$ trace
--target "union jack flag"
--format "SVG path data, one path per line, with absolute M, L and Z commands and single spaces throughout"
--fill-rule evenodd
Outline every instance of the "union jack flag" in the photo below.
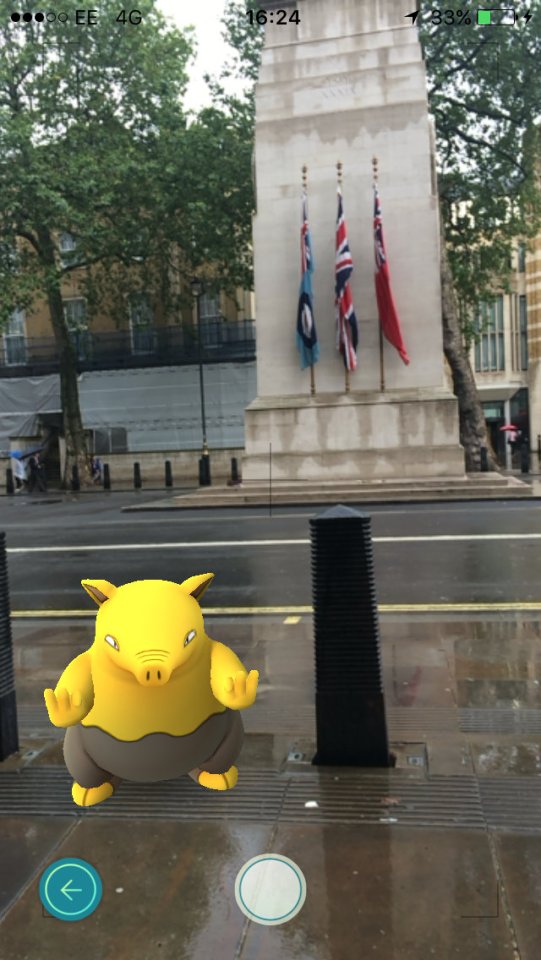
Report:
M 297 345 L 300 355 L 302 369 L 315 364 L 319 359 L 320 351 L 313 312 L 313 301 L 311 277 L 314 270 L 314 263 L 312 253 L 310 232 L 308 223 L 307 200 L 306 192 L 304 191 L 302 201 L 301 250 L 301 270 L 302 274 L 297 315 Z
M 408 365 L 410 361 L 403 339 L 397 310 L 391 286 L 389 267 L 386 254 L 383 234 L 381 209 L 378 190 L 374 184 L 374 231 L 376 272 L 375 277 L 376 296 L 378 307 L 379 319 L 384 336 L 395 347 L 404 363 Z
M 338 210 L 336 240 L 336 306 L 337 328 L 337 349 L 341 352 L 346 370 L 355 370 L 357 365 L 358 326 L 353 306 L 351 290 L 349 280 L 353 271 L 353 263 L 347 237 L 347 230 L 344 217 L 342 195 L 338 187 Z

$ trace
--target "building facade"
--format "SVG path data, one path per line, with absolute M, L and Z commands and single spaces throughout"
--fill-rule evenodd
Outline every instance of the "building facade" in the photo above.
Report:
M 513 255 L 512 267 L 511 292 L 499 294 L 493 302 L 482 304 L 478 321 L 478 338 L 471 348 L 471 360 L 492 446 L 501 467 L 509 469 L 513 466 L 511 448 L 507 440 L 507 432 L 501 429 L 504 425 L 515 424 L 525 436 L 532 438 L 534 428 L 531 424 L 531 401 L 533 394 L 530 384 L 532 293 L 530 280 L 531 256 L 524 243 L 520 243 Z M 541 418 L 534 418 L 537 422 L 541 430 Z
M 186 290 L 185 306 L 166 316 L 161 304 L 143 289 L 125 298 L 125 307 L 120 316 L 107 309 L 106 298 L 101 311 L 91 310 L 85 297 L 82 270 L 68 273 L 61 289 L 65 315 L 74 348 L 83 423 L 88 432 L 91 452 L 116 463 L 117 471 L 130 475 L 134 459 L 163 474 L 163 458 L 174 459 L 197 478 L 197 458 L 189 453 L 202 447 L 201 382 L 205 396 L 209 448 L 224 451 L 221 459 L 225 465 L 228 450 L 235 456 L 244 445 L 244 409 L 255 396 L 255 331 L 253 294 L 239 289 L 234 297 L 202 291 L 197 301 Z M 62 424 L 58 354 L 46 302 L 37 300 L 30 311 L 16 310 L 0 335 L 0 450 L 5 457 L 12 448 L 35 446 L 44 436 L 49 437 L 48 472 L 53 480 L 62 473 Z M 74 254 L 74 240 L 68 233 L 59 238 L 60 256 Z M 202 382 L 199 373 L 200 360 L 203 371 Z

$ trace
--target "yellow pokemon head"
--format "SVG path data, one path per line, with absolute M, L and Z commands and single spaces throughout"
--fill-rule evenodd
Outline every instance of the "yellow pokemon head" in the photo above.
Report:
M 191 577 L 180 584 L 162 580 L 145 580 L 132 582 L 117 587 L 105 580 L 83 580 L 82 585 L 99 606 L 96 622 L 95 638 L 90 651 L 92 658 L 93 669 L 124 671 L 133 676 L 142 686 L 160 686 L 166 684 L 174 671 L 198 659 L 210 649 L 210 642 L 205 632 L 202 613 L 198 601 L 214 578 L 214 574 L 208 573 Z

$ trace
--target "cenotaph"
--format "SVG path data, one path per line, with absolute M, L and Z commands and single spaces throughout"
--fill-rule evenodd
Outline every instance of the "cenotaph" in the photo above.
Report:
M 464 454 L 459 442 L 458 403 L 446 384 L 442 343 L 438 207 L 436 192 L 433 133 L 428 113 L 425 70 L 417 31 L 405 17 L 412 3 L 398 0 L 272 0 L 260 5 L 275 14 L 268 26 L 256 96 L 254 256 L 257 333 L 257 399 L 246 409 L 243 480 L 267 479 L 272 444 L 272 478 L 283 481 L 380 480 L 397 478 L 464 477 Z M 334 295 L 337 163 L 343 163 L 343 200 L 354 269 L 351 284 L 359 331 L 358 364 L 346 393 L 343 361 L 337 351 Z M 372 158 L 378 158 L 384 235 L 403 336 L 412 363 L 406 367 L 393 347 L 384 341 L 385 390 L 381 390 L 379 328 L 374 281 Z M 308 167 L 308 210 L 315 267 L 313 276 L 314 314 L 322 356 L 315 367 L 315 395 L 310 394 L 310 370 L 301 371 L 295 337 L 301 271 L 300 244 L 302 166 Z M 288 20 L 296 9 L 299 23 Z

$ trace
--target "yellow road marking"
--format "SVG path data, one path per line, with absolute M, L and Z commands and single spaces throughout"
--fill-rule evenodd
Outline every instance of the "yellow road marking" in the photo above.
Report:
M 520 601 L 504 602 L 500 602 L 404 604 L 379 604 L 378 613 L 435 613 L 514 612 L 541 611 L 541 601 Z M 287 622 L 298 622 L 303 615 L 310 615 L 314 612 L 312 606 L 265 606 L 239 607 L 203 607 L 204 616 L 247 616 L 270 615 L 287 617 Z M 11 615 L 13 619 L 70 618 L 93 618 L 96 614 L 96 609 L 84 610 L 12 610 Z
M 289 616 L 284 619 L 284 624 L 296 624 L 301 621 L 301 617 L 299 616 Z

